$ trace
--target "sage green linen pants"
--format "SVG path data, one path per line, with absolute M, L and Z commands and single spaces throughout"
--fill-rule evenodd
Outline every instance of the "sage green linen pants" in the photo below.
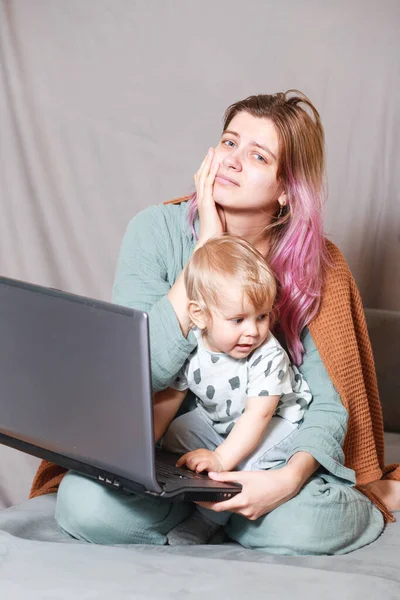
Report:
M 383 532 L 384 522 L 380 511 L 362 494 L 350 486 L 334 481 L 332 476 L 316 476 L 307 483 L 296 497 L 254 522 L 233 514 L 225 529 L 230 538 L 245 547 L 282 555 L 319 555 L 348 553 L 372 542 Z M 167 532 L 189 515 L 194 505 L 187 503 L 175 503 L 134 495 L 127 495 L 70 471 L 64 478 L 59 489 L 56 511 L 56 518 L 60 527 L 70 535 L 78 539 L 100 544 L 150 544 L 167 545 Z
M 233 514 L 224 529 L 230 538 L 245 547 L 261 550 L 271 554 L 307 555 L 343 554 L 360 548 L 376 540 L 385 527 L 382 515 L 372 502 L 351 485 L 355 473 L 343 466 L 342 446 L 347 426 L 347 413 L 336 390 L 330 380 L 308 330 L 303 340 L 308 357 L 300 368 L 313 393 L 313 400 L 288 457 L 297 451 L 309 451 L 324 468 L 323 474 L 312 477 L 296 497 L 254 522 Z M 75 538 L 101 544 L 167 544 L 167 533 L 194 510 L 194 505 L 186 503 L 171 503 L 157 499 L 123 494 L 70 471 L 63 479 L 59 489 L 56 510 L 56 518 L 61 528 Z

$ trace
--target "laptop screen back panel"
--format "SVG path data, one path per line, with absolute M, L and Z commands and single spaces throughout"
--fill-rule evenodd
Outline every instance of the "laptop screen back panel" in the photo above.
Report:
M 151 386 L 149 369 L 148 322 L 146 313 L 2 278 L 0 282 L 0 387 L 0 432 L 52 452 L 63 455 L 141 484 L 151 491 L 160 492 L 154 470 L 154 445 L 152 429 Z

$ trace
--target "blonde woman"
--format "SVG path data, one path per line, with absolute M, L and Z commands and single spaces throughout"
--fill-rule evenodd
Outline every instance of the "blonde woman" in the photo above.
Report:
M 288 458 L 274 469 L 255 471 L 227 471 L 208 475 L 218 481 L 239 481 L 243 491 L 230 500 L 205 506 L 217 512 L 234 512 L 225 528 L 228 537 L 249 548 L 256 548 L 272 554 L 332 554 L 349 552 L 374 541 L 393 517 L 390 510 L 400 510 L 400 469 L 395 465 L 386 468 L 383 461 L 383 423 L 371 350 L 359 293 L 341 252 L 324 238 L 322 220 L 324 165 L 324 136 L 319 114 L 309 99 L 294 90 L 285 93 L 251 96 L 230 106 L 226 111 L 221 138 L 215 148 L 211 148 L 195 176 L 196 195 L 171 204 L 152 206 L 134 217 L 123 240 L 113 291 L 114 302 L 148 311 L 150 324 L 153 388 L 158 393 L 170 385 L 198 342 L 190 332 L 191 322 L 182 271 L 197 246 L 224 232 L 245 238 L 266 258 L 278 282 L 277 308 L 280 319 L 273 331 L 280 329 L 292 360 L 309 384 L 313 399 L 293 439 Z M 156 500 L 118 494 L 76 474 L 43 462 L 34 481 L 32 496 L 56 490 L 62 477 L 55 514 L 60 526 L 73 537 L 97 543 L 135 543 L 168 544 L 168 533 L 194 510 L 193 504 L 161 503 Z

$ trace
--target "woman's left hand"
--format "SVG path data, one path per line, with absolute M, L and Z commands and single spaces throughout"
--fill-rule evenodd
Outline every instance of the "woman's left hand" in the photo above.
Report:
M 197 504 L 216 512 L 229 511 L 239 514 L 251 520 L 255 520 L 271 511 L 292 498 L 298 493 L 299 488 L 294 479 L 291 469 L 286 466 L 280 469 L 261 471 L 249 471 L 209 473 L 209 477 L 215 481 L 228 482 L 239 482 L 242 486 L 242 491 L 231 499 L 220 502 L 198 502 Z

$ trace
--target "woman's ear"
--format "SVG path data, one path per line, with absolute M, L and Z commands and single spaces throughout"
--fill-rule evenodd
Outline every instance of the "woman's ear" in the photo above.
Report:
M 284 192 L 283 190 L 278 199 L 278 202 L 281 208 L 284 208 L 288 203 L 287 195 L 285 191 Z
M 198 303 L 194 301 L 190 301 L 188 306 L 188 310 L 189 316 L 193 324 L 201 330 L 205 329 L 207 325 L 208 319 L 206 315 L 204 310 L 200 307 Z

